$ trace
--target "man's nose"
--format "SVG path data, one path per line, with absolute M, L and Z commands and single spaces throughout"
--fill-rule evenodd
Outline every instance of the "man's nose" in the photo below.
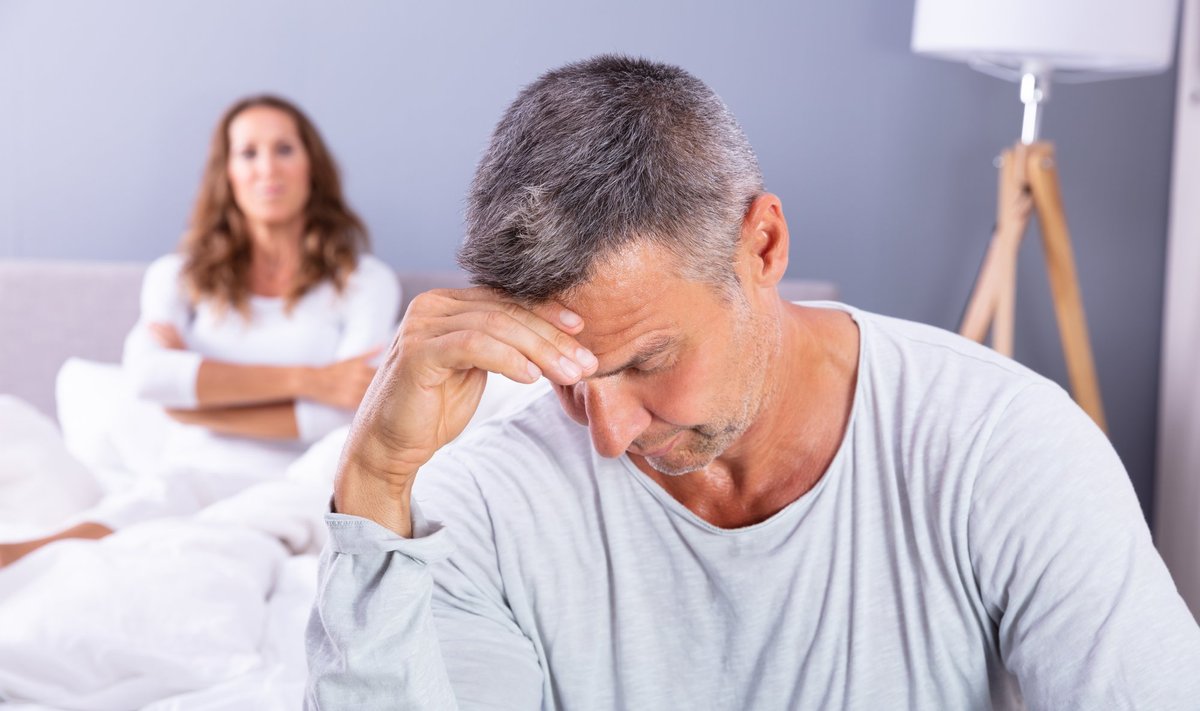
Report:
M 596 451 L 604 457 L 617 457 L 626 451 L 632 443 L 650 424 L 651 417 L 634 394 L 630 392 L 613 378 L 603 378 L 593 381 L 584 381 L 575 386 L 583 390 L 584 407 L 587 416 L 589 429 Z

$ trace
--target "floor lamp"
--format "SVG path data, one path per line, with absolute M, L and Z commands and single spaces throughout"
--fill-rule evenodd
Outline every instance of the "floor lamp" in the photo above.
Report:
M 1102 429 L 1107 429 L 1055 162 L 1054 146 L 1040 139 L 1040 125 L 1051 82 L 1075 82 L 1156 73 L 1171 66 L 1178 0 L 916 0 L 912 44 L 915 53 L 964 62 L 986 73 L 1018 82 L 1025 111 L 1020 141 L 998 158 L 999 180 L 996 227 L 959 328 L 962 335 L 983 343 L 990 328 L 993 348 L 1011 357 L 1013 353 L 1017 255 L 1032 212 L 1040 222 L 1048 274 L 1072 395 Z

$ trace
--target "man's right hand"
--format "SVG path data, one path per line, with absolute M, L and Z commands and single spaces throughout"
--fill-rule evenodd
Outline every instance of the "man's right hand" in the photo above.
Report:
M 595 370 L 598 362 L 573 337 L 584 329 L 581 318 L 554 301 L 528 309 L 490 289 L 481 287 L 463 290 L 435 290 L 418 295 L 410 305 L 397 334 L 358 411 L 341 458 L 335 483 L 334 503 L 338 512 L 370 518 L 405 537 L 411 536 L 410 496 L 415 475 L 436 451 L 461 433 L 480 403 L 489 370 L 520 383 L 532 383 L 543 375 L 557 384 L 570 385 Z

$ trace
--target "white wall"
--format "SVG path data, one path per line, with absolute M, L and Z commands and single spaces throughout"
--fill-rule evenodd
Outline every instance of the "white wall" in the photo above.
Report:
M 1200 0 L 1186 0 L 1182 27 L 1175 137 L 1175 154 L 1165 299 L 1159 427 L 1158 478 L 1156 493 L 1156 542 L 1193 614 L 1200 620 Z

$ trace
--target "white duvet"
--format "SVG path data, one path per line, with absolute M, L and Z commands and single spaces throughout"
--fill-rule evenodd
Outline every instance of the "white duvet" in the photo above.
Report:
M 188 711 L 223 709 L 300 709 L 306 674 L 303 633 L 315 591 L 316 555 L 325 542 L 323 518 L 331 488 L 331 479 L 345 434 L 345 428 L 324 438 L 273 481 L 257 485 L 188 517 L 164 519 L 133 525 L 99 541 L 68 541 L 46 547 L 0 571 L 0 698 L 6 711 L 53 709 Z M 90 480 L 87 467 L 68 454 L 53 424 L 21 402 L 0 395 L 0 433 L 0 540 L 15 540 L 35 530 L 47 530 L 91 503 L 112 480 L 112 470 Z M 544 393 L 546 387 L 522 388 L 501 379 L 491 380 L 475 422 Z
M 0 571 L 0 697 L 19 709 L 300 709 L 306 672 L 302 634 L 315 589 L 315 555 L 323 543 L 322 513 L 329 496 L 329 480 L 345 430 L 322 440 L 275 481 L 257 485 L 189 517 L 156 520 L 128 527 L 100 541 L 66 541 L 49 546 Z M 47 526 L 53 516 L 70 513 L 60 499 L 79 485 L 80 467 L 38 423 L 40 415 L 8 398 L 0 398 L 0 432 L 23 434 L 20 443 L 0 441 L 0 498 L 7 502 L 8 514 L 0 523 L 0 535 L 11 540 Z M 94 486 L 73 502 L 81 507 L 94 498 Z

